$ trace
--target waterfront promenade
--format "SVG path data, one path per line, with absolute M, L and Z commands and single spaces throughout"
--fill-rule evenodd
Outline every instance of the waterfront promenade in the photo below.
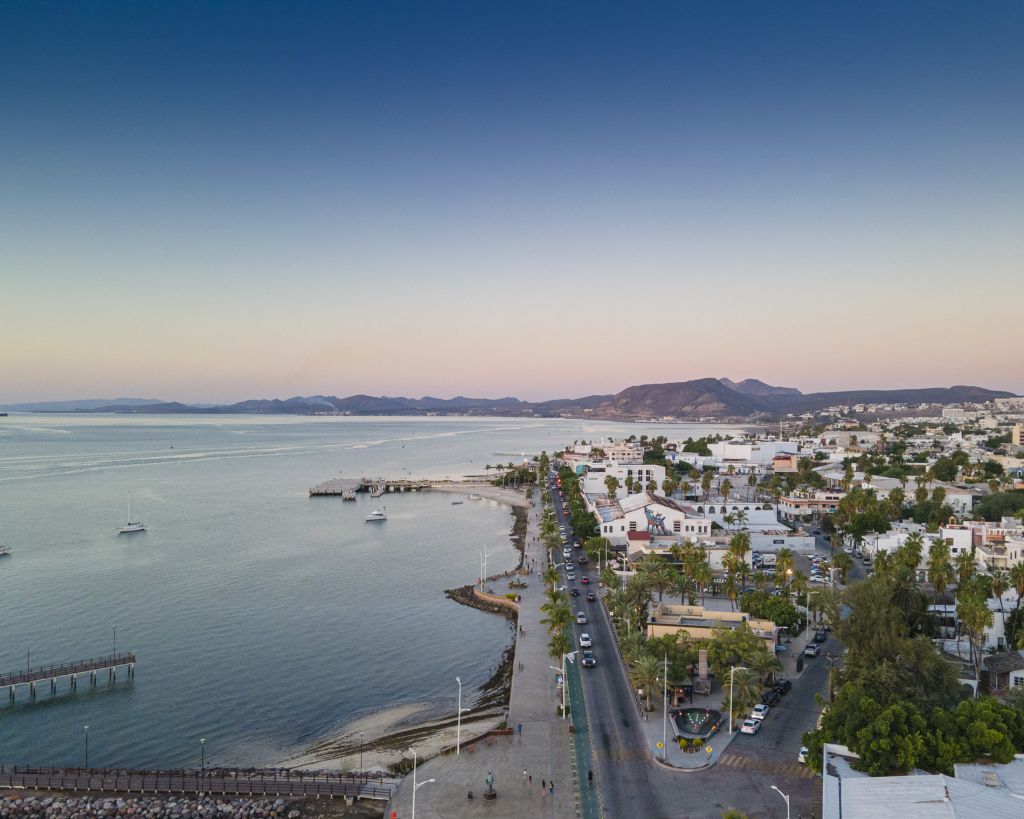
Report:
M 417 769 L 417 783 L 436 780 L 419 788 L 416 797 L 416 816 L 425 819 L 486 816 L 503 817 L 572 817 L 577 815 L 571 759 L 572 738 L 569 733 L 569 720 L 557 719 L 556 708 L 560 701 L 552 667 L 559 663 L 548 656 L 546 629 L 539 624 L 544 596 L 543 583 L 534 571 L 522 593 L 519 622 L 527 634 L 517 638 L 514 668 L 523 663 L 523 670 L 514 672 L 508 725 L 515 729 L 522 724 L 522 735 L 516 729 L 511 737 L 496 737 L 492 743 L 474 743 L 475 751 L 464 747 L 457 757 L 454 753 L 425 762 Z M 542 568 L 546 557 L 543 547 L 538 541 L 542 503 L 536 495 L 530 504 L 525 557 L 532 568 L 534 558 Z M 411 816 L 413 777 L 408 775 L 399 785 L 387 809 L 406 819 Z M 489 772 L 493 775 L 497 801 L 484 804 L 485 781 Z M 554 796 L 541 794 L 541 780 L 554 781 Z M 522 774 L 524 767 L 533 778 L 532 789 Z M 452 669 L 452 685 L 459 669 Z M 473 800 L 468 799 L 468 791 L 473 791 Z

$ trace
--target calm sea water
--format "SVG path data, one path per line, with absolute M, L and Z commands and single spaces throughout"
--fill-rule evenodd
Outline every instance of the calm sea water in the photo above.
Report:
M 63 680 L 55 697 L 42 685 L 33 703 L 22 686 L 14 704 L 0 694 L 0 758 L 5 764 L 83 764 L 85 725 L 89 725 L 90 765 L 181 766 L 197 762 L 200 737 L 213 764 L 267 764 L 367 713 L 405 703 L 428 703 L 436 709 L 453 710 L 456 674 L 471 692 L 488 679 L 513 636 L 507 621 L 447 601 L 441 590 L 475 581 L 482 547 L 492 554 L 489 571 L 514 566 L 509 509 L 486 501 L 452 506 L 452 496 L 438 492 L 387 497 L 388 522 L 368 525 L 362 518 L 382 503 L 361 495 L 357 503 L 308 496 L 308 487 L 335 476 L 458 477 L 508 457 L 493 452 L 554 450 L 573 439 L 641 432 L 682 437 L 705 434 L 707 429 L 508 419 L 435 418 L 143 417 L 15 415 L 0 419 L 0 542 L 14 553 L 0 561 L 0 672 L 40 665 L 107 654 L 115 647 L 138 654 L 136 678 L 89 687 L 85 678 L 73 694 Z M 133 518 L 146 521 L 146 533 L 119 535 L 130 490 Z

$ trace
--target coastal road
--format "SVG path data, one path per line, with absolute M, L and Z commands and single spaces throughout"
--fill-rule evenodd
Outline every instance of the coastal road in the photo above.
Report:
M 827 692 L 828 664 L 823 654 L 841 654 L 839 643 L 831 636 L 820 657 L 807 660 L 806 669 L 757 735 L 737 737 L 713 767 L 699 771 L 666 770 L 656 763 L 602 604 L 585 602 L 587 587 L 578 583 L 582 573 L 577 565 L 577 580 L 566 585 L 580 587 L 581 597 L 572 598 L 574 611 L 583 610 L 588 616 L 587 626 L 574 626 L 577 639 L 582 631 L 590 634 L 598 665 L 593 669 L 581 669 L 601 803 L 605 819 L 627 819 L 631 817 L 687 819 L 720 819 L 723 810 L 733 806 L 756 816 L 782 816 L 786 805 L 770 787 L 775 784 L 791 797 L 792 816 L 821 814 L 821 781 L 797 760 L 802 732 L 813 728 L 819 712 L 813 695 Z M 569 527 L 569 521 L 555 505 L 558 522 Z M 593 589 L 598 581 L 596 569 L 591 575 Z

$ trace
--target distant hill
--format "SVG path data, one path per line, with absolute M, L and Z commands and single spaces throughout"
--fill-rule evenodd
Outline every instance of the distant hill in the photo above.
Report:
M 765 396 L 765 400 L 778 412 L 795 413 L 812 412 L 832 406 L 849 406 L 868 403 L 885 403 L 889 404 L 904 403 L 912 406 L 925 403 L 950 404 L 965 402 L 984 402 L 999 398 L 1015 397 L 1012 392 L 996 391 L 974 386 L 957 385 L 949 388 L 934 388 L 891 390 L 862 390 L 816 393 L 798 396 Z
M 720 378 L 720 382 L 731 389 L 742 394 L 759 396 L 772 395 L 793 395 L 797 396 L 802 395 L 801 391 L 794 388 L 782 387 L 774 387 L 756 379 L 747 379 L 738 383 L 733 382 L 726 378 Z
M 90 399 L 66 401 L 36 402 L 17 404 L 0 405 L 0 411 L 27 412 L 69 412 L 75 410 L 95 410 L 101 407 L 116 406 L 138 406 L 153 405 L 163 403 L 157 399 L 123 398 L 115 399 Z
M 597 410 L 609 415 L 647 418 L 674 417 L 749 417 L 765 413 L 767 409 L 759 398 L 738 393 L 713 377 L 691 381 L 660 384 L 649 384 L 627 388 L 599 406 Z

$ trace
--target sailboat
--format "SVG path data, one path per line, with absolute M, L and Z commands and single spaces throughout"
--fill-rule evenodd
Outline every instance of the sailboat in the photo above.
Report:
M 118 532 L 119 534 L 145 531 L 146 527 L 144 523 L 141 522 L 131 523 L 130 500 L 130 493 L 128 493 L 128 521 L 126 526 L 119 528 Z
M 386 510 L 386 506 L 379 509 L 364 517 L 366 522 L 381 521 L 387 521 Z

